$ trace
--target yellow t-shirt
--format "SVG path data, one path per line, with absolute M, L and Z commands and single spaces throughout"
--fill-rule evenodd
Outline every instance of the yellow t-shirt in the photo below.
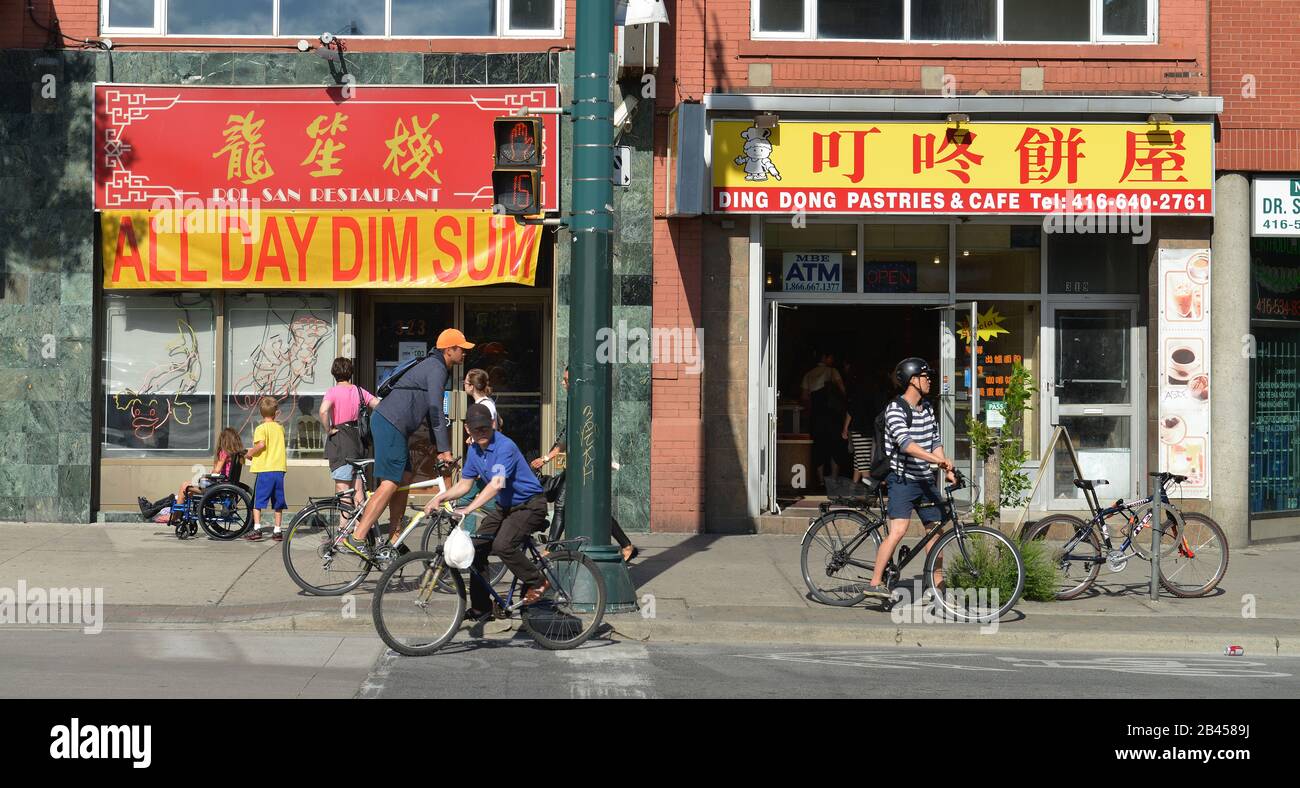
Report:
M 285 434 L 282 426 L 276 422 L 267 422 L 263 421 L 255 428 L 253 436 L 253 443 L 261 442 L 265 445 L 265 449 L 253 458 L 250 465 L 250 470 L 254 473 L 281 471 L 287 471 L 285 440 Z

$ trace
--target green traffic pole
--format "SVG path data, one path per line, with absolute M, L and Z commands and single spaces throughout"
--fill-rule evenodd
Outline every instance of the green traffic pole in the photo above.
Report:
M 612 236 L 613 232 L 612 89 L 610 70 L 614 39 L 614 0 L 582 0 L 577 6 L 573 117 L 573 214 L 570 226 L 574 244 L 570 282 L 570 380 L 567 421 L 566 509 L 567 537 L 588 537 L 582 548 L 597 564 L 605 580 L 608 612 L 623 612 L 636 609 L 636 591 L 618 549 L 611 544 L 611 372 L 607 353 L 598 360 L 598 338 L 607 338 L 612 321 Z

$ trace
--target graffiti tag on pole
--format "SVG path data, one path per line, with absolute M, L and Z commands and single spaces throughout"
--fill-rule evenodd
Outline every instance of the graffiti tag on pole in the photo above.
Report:
M 594 476 L 594 460 L 593 456 L 595 445 L 595 435 L 596 427 L 594 423 L 594 415 L 592 406 L 586 405 L 583 409 L 583 423 L 581 433 L 581 443 L 583 451 L 583 478 L 585 483 L 591 480 Z

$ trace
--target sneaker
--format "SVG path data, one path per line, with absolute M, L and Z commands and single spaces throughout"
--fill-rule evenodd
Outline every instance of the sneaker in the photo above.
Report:
M 272 536 L 272 540 L 276 542 L 283 542 L 283 531 L 275 531 Z
M 364 541 L 357 541 L 351 533 L 340 542 L 340 548 L 349 550 L 367 559 L 371 557 L 367 546 Z
M 245 541 L 260 541 L 263 537 L 260 529 L 254 529 L 244 536 Z
M 888 587 L 883 585 L 868 585 L 863 588 L 863 593 L 868 596 L 887 599 L 891 597 L 892 593 Z

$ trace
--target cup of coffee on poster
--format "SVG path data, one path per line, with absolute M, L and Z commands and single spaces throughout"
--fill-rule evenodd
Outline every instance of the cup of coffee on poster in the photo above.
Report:
M 1203 285 L 1209 282 L 1210 261 L 1207 253 L 1199 252 L 1192 255 L 1188 262 L 1187 269 L 1187 275 L 1192 282 Z
M 1171 339 L 1167 344 L 1167 361 L 1168 379 L 1171 384 L 1184 385 L 1193 377 L 1199 375 L 1201 371 L 1201 352 L 1202 344 L 1200 339 Z M 1208 378 L 1205 386 L 1208 397 Z

